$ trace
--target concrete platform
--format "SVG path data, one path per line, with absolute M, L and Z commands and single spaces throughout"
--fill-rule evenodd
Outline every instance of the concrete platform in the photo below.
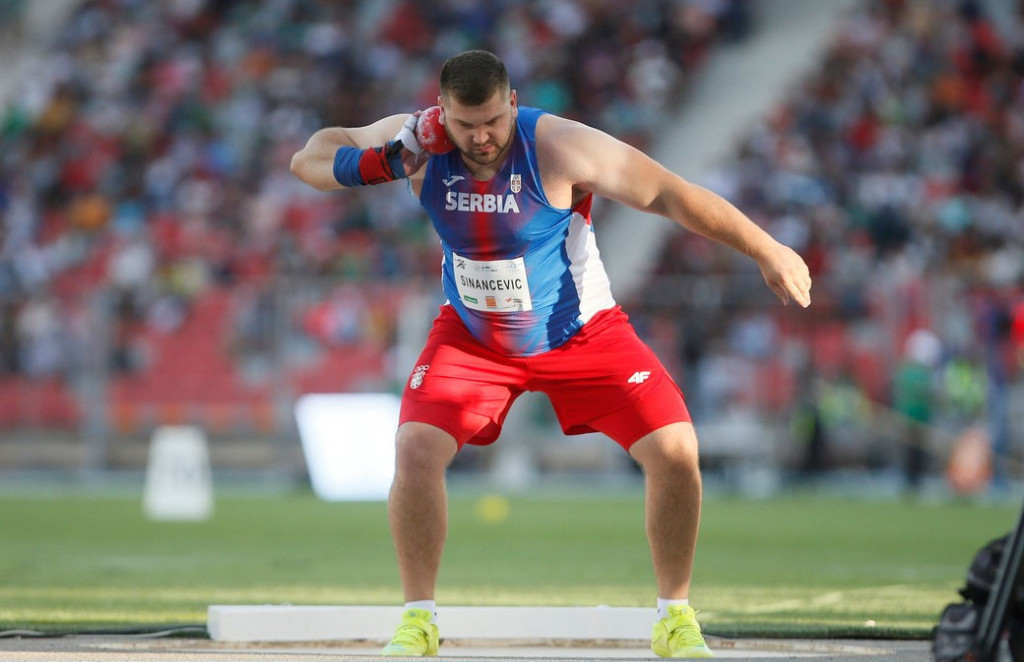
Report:
M 611 641 L 642 640 L 649 636 L 655 613 L 653 608 L 591 607 L 541 607 L 527 606 L 509 607 L 445 606 L 440 611 L 441 635 L 452 640 L 549 641 Z M 390 635 L 401 616 L 402 606 L 331 605 L 317 606 L 283 605 L 213 605 L 208 608 L 207 629 L 212 640 L 228 642 L 289 642 L 374 640 Z

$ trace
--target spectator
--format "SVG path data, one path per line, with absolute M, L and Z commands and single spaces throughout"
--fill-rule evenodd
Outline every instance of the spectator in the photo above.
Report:
M 899 438 L 904 450 L 904 475 L 908 492 L 915 492 L 919 490 L 927 468 L 929 435 L 928 426 L 932 423 L 937 398 L 935 370 L 940 359 L 941 347 L 939 340 L 930 330 L 918 329 L 909 336 L 906 342 L 903 359 L 895 368 L 893 379 L 893 409 L 900 416 L 905 433 Z

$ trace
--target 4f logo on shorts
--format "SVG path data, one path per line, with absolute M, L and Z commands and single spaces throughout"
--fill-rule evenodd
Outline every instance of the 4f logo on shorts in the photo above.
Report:
M 426 373 L 429 368 L 429 364 L 422 364 L 415 367 L 412 374 L 409 385 L 411 389 L 418 389 L 422 384 Z
M 651 375 L 651 371 L 637 371 L 630 376 L 627 381 L 629 383 L 640 384 L 646 381 Z

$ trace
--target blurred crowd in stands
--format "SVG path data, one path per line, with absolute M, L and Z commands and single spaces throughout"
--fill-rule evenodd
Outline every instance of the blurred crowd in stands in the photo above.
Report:
M 82 390 L 101 386 L 115 405 L 107 414 L 125 424 L 185 417 L 196 402 L 260 402 L 309 390 L 392 387 L 386 364 L 406 297 L 436 297 L 438 245 L 412 197 L 371 189 L 335 196 L 313 192 L 290 177 L 287 160 L 309 135 L 322 125 L 360 125 L 382 115 L 434 105 L 437 69 L 447 56 L 464 48 L 487 47 L 505 59 L 522 101 L 591 123 L 640 147 L 671 116 L 710 49 L 754 30 L 745 0 L 556 0 L 316 2 L 309 0 L 87 0 L 78 6 L 0 112 L 0 422 L 25 422 L 4 405 L 14 384 L 53 382 L 70 393 L 57 423 L 80 423 Z M 809 472 L 839 461 L 845 444 L 863 455 L 883 422 L 911 420 L 959 429 L 984 421 L 997 449 L 1007 450 L 1024 337 L 1024 23 L 1000 31 L 978 1 L 865 0 L 842 24 L 819 68 L 786 92 L 785 100 L 743 137 L 733 158 L 703 180 L 807 258 L 816 280 L 813 307 L 799 316 L 758 295 L 752 263 L 686 232 L 673 233 L 649 287 L 626 305 L 643 333 L 677 372 L 696 416 L 710 418 L 744 408 L 781 419 L 796 412 Z M 924 377 L 897 369 L 903 364 L 925 365 Z M 908 453 L 905 466 L 911 478 L 922 459 Z M 152 409 L 153 401 L 173 402 L 179 409 Z
M 704 398 L 720 398 L 714 410 L 749 399 L 801 404 L 814 424 L 803 426 L 810 470 L 829 462 L 822 437 L 830 437 L 833 453 L 841 453 L 842 438 L 850 429 L 861 452 L 871 438 L 899 449 L 878 427 L 894 430 L 907 447 L 903 465 L 912 484 L 923 472 L 918 423 L 954 433 L 981 424 L 998 455 L 1009 451 L 1011 423 L 1024 433 L 1009 404 L 1021 382 L 1024 346 L 1024 3 L 1018 3 L 1000 25 L 984 12 L 985 3 L 962 1 L 922 2 L 883 0 L 863 3 L 842 25 L 818 69 L 787 92 L 786 99 L 744 137 L 734 158 L 705 182 L 807 258 L 815 280 L 813 313 L 796 317 L 774 309 L 741 304 L 752 275 L 719 292 L 705 315 L 684 316 L 679 336 L 685 370 Z M 667 288 L 680 276 L 731 274 L 750 267 L 728 252 L 681 232 L 664 252 L 659 269 Z M 758 371 L 736 370 L 737 365 L 755 366 Z
M 48 382 L 68 391 L 65 404 L 30 422 L 74 423 L 76 393 L 103 388 L 115 420 L 186 418 L 198 405 L 294 396 L 301 391 L 393 386 L 385 368 L 401 299 L 409 293 L 436 295 L 438 243 L 412 197 L 374 189 L 333 196 L 311 191 L 288 173 L 289 156 L 321 125 L 363 125 L 385 114 L 415 110 L 435 104 L 437 70 L 450 54 L 474 46 L 494 50 L 505 60 L 523 100 L 595 124 L 639 145 L 664 119 L 668 105 L 717 40 L 741 38 L 747 29 L 745 0 L 646 0 L 630 3 L 584 0 L 466 2 L 462 0 L 349 2 L 222 0 L 87 0 L 78 4 L 43 55 L 30 62 L 15 94 L 0 111 L 0 211 L 4 225 L 0 258 L 0 420 L 15 424 L 26 417 L 16 404 L 27 384 Z

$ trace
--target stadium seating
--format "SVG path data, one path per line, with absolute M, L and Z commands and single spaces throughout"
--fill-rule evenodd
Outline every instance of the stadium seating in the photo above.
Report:
M 76 5 L 44 51 L 17 69 L 32 72 L 0 110 L 0 211 L 7 229 L 0 257 L 0 298 L 9 334 L 7 371 L 0 379 L 0 425 L 78 428 L 98 421 L 114 433 L 139 434 L 161 423 L 195 422 L 216 430 L 286 434 L 293 429 L 280 404 L 306 392 L 395 388 L 390 366 L 396 314 L 404 295 L 436 280 L 437 243 L 413 201 L 371 191 L 329 197 L 310 191 L 287 174 L 287 159 L 319 125 L 359 125 L 384 114 L 433 104 L 437 67 L 454 48 L 477 46 L 496 50 L 506 60 L 523 97 L 641 143 L 655 127 L 666 98 L 676 92 L 716 40 L 740 38 L 746 28 L 743 0 L 681 7 L 664 0 L 637 2 L 469 3 L 383 1 L 354 3 L 260 2 L 149 4 L 87 0 Z M 105 388 L 103 415 L 82 407 L 84 389 Z M 360 284 L 343 304 L 327 281 Z M 40 301 L 53 308 L 34 325 L 26 320 Z
M 160 423 L 194 421 L 218 429 L 284 434 L 291 429 L 281 403 L 315 390 L 395 389 L 394 338 L 403 299 L 430 290 L 437 276 L 437 244 L 413 200 L 370 190 L 336 197 L 310 191 L 287 174 L 287 159 L 319 125 L 359 125 L 380 115 L 433 104 L 437 66 L 453 49 L 488 47 L 505 58 L 522 98 L 645 145 L 713 45 L 753 30 L 746 2 L 417 2 L 137 3 L 90 0 L 80 3 L 0 113 L 0 214 L 4 227 L 0 257 L 0 426 L 79 429 L 87 420 L 83 388 L 107 388 L 105 422 L 111 430 L 133 435 Z M 813 307 L 799 314 L 750 295 L 759 276 L 737 255 L 679 232 L 666 243 L 655 278 L 711 282 L 721 301 L 692 320 L 692 301 L 667 302 L 657 281 L 643 289 L 662 298 L 625 302 L 642 332 L 654 317 L 680 319 L 677 329 L 658 332 L 657 346 L 684 385 L 694 409 L 710 419 L 737 402 L 772 420 L 785 420 L 800 397 L 807 367 L 828 381 L 850 380 L 872 403 L 889 403 L 890 373 L 909 334 L 931 328 L 942 342 L 943 359 L 967 359 L 1008 384 L 1019 384 L 1024 328 L 1024 193 L 1018 171 L 1024 136 L 1021 26 L 1013 16 L 991 20 L 982 2 L 863 0 L 840 27 L 819 68 L 794 86 L 787 99 L 753 128 L 708 181 L 759 223 L 806 255 L 816 278 Z M 724 390 L 726 366 L 742 366 L 755 382 Z M 360 285 L 339 294 L 336 283 Z

